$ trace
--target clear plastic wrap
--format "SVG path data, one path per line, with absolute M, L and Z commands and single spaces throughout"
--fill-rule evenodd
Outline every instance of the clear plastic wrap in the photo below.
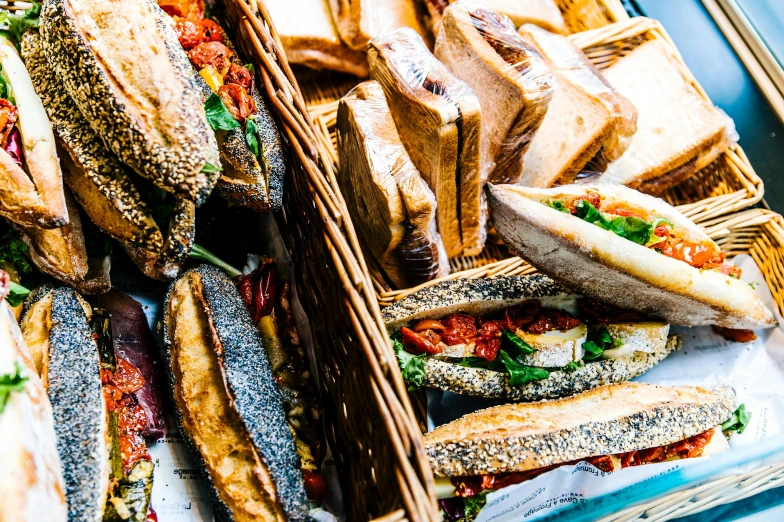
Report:
M 483 134 L 482 154 L 487 164 L 495 163 L 488 180 L 493 183 L 517 183 L 522 173 L 524 155 L 534 135 L 542 123 L 553 95 L 556 80 L 547 63 L 536 50 L 523 40 L 510 19 L 486 7 L 483 1 L 459 0 L 448 7 L 445 11 L 435 48 L 435 55 L 475 92 L 481 105 Z
M 363 77 L 367 77 L 367 63 L 365 51 L 352 49 L 341 41 L 334 23 L 328 0 L 300 0 L 296 2 L 289 0 L 267 0 L 267 5 L 282 43 L 289 62 L 306 66 L 313 69 L 330 69 Z
M 486 7 L 510 18 L 517 27 L 528 23 L 535 24 L 550 31 L 564 34 L 568 32 L 564 19 L 554 0 L 485 0 Z M 450 3 L 454 4 L 455 0 L 424 0 L 427 9 L 429 26 L 434 34 L 438 34 L 444 12 Z
M 486 237 L 486 206 L 483 189 L 486 179 L 481 156 L 482 124 L 479 101 L 469 86 L 455 77 L 428 49 L 419 35 L 411 29 L 403 28 L 373 40 L 368 45 L 368 58 L 371 78 L 379 82 L 383 89 L 400 138 L 412 161 L 435 194 L 438 205 L 438 226 L 449 257 L 478 254 L 483 248 Z
M 621 183 L 645 192 L 656 195 L 688 178 L 713 161 L 738 138 L 728 117 L 700 94 L 682 73 L 683 65 L 672 49 L 671 45 L 661 38 L 644 43 L 603 71 L 605 77 L 618 91 L 635 105 L 638 111 L 637 130 L 628 149 L 619 159 L 610 165 L 598 181 L 602 183 Z
M 418 0 L 329 0 L 332 13 L 340 38 L 352 49 L 364 51 L 369 40 L 402 27 L 410 27 L 426 40 L 432 49 L 431 35 L 419 20 L 415 3 Z
M 399 138 L 381 87 L 375 81 L 368 81 L 357 86 L 341 99 L 337 119 L 338 148 L 341 168 L 338 179 L 354 224 L 364 244 L 390 282 L 397 288 L 408 288 L 448 274 L 449 266 L 444 246 L 436 226 L 436 199 L 409 158 Z
M 616 91 L 580 49 L 564 36 L 552 33 L 532 24 L 526 24 L 519 29 L 520 35 L 538 51 L 552 67 L 557 80 L 556 90 L 543 123 L 533 139 L 524 159 L 523 174 L 518 184 L 534 187 L 547 187 L 574 182 L 577 177 L 588 178 L 599 175 L 628 148 L 637 127 L 637 110 L 631 102 Z

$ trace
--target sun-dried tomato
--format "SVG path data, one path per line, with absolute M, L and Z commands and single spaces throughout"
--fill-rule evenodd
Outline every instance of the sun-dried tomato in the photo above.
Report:
M 240 123 L 244 123 L 246 118 L 257 113 L 257 107 L 255 102 L 244 87 L 236 84 L 225 84 L 218 89 L 218 94 L 231 113 Z
M 0 148 L 5 149 L 8 144 L 9 137 L 18 119 L 18 111 L 16 107 L 6 99 L 0 99 Z
M 162 10 L 173 17 L 183 17 L 195 22 L 201 20 L 204 16 L 204 0 L 158 0 L 158 3 Z
M 495 360 L 501 347 L 501 341 L 500 336 L 496 338 L 481 338 L 476 340 L 474 351 L 475 355 L 491 362 Z
M 752 330 L 744 329 L 732 329 L 719 326 L 713 324 L 712 328 L 715 333 L 730 341 L 737 342 L 750 342 L 756 340 L 756 335 Z
M 611 472 L 615 471 L 614 464 L 610 456 L 606 455 L 602 455 L 584 459 L 595 467 L 605 472 Z
M 200 29 L 202 34 L 203 41 L 208 42 L 223 42 L 223 37 L 222 32 L 220 26 L 214 21 L 210 19 L 204 19 L 199 22 Z
M 327 484 L 325 478 L 318 473 L 308 470 L 302 470 L 303 479 L 304 485 L 308 498 L 315 501 L 320 501 L 326 498 L 328 491 Z
M 502 332 L 506 326 L 506 321 L 497 319 L 487 320 L 488 321 L 481 322 L 481 327 L 478 333 L 479 337 L 487 339 L 491 338 L 500 337 Z
M 473 341 L 477 335 L 476 318 L 470 315 L 464 314 L 453 314 L 441 320 L 444 325 L 445 329 L 441 336 L 442 340 L 449 346 L 460 344 L 467 344 Z
M 124 472 L 129 473 L 138 462 L 142 460 L 151 460 L 144 438 L 140 435 L 136 433 L 130 433 L 126 434 L 122 434 L 118 437 L 120 450 L 123 458 Z
M 178 19 L 175 24 L 175 29 L 180 45 L 187 51 L 192 49 L 204 41 L 203 32 L 197 24 L 189 20 L 183 19 Z
M 230 60 L 234 54 L 227 46 L 220 42 L 208 41 L 199 44 L 188 52 L 189 59 L 196 69 L 200 70 L 209 65 L 224 75 L 229 69 L 231 63 Z
M 545 308 L 541 310 L 533 322 L 525 327 L 525 331 L 532 334 L 542 334 L 549 331 L 556 330 L 565 331 L 576 327 L 580 324 L 580 320 L 574 317 L 567 312 L 561 310 Z
M 240 294 L 242 300 L 252 315 L 253 297 L 253 283 L 251 275 L 243 275 L 237 276 L 234 280 L 236 286 Z
M 442 351 L 442 347 L 437 344 L 435 344 L 427 337 L 420 333 L 415 332 L 406 327 L 402 327 L 400 330 L 402 341 L 405 349 L 411 353 L 419 355 L 420 354 L 436 355 Z
M 159 522 L 159 520 L 157 516 L 157 514 L 152 507 L 153 506 L 150 506 L 148 512 L 145 522 Z
M 142 406 L 137 404 L 121 408 L 118 412 L 118 426 L 121 430 L 129 433 L 134 432 L 141 432 L 145 428 L 147 420 L 146 415 Z
M 505 310 L 504 315 L 506 323 L 506 328 L 513 331 L 528 325 L 535 319 L 541 308 L 541 302 L 538 300 L 528 300 L 521 304 Z
M 224 82 L 228 84 L 230 83 L 240 85 L 250 93 L 253 82 L 253 77 L 251 73 L 247 68 L 234 63 L 232 63 L 226 76 Z
M 584 195 L 574 199 L 571 203 L 569 209 L 571 214 L 577 214 L 577 205 L 580 201 L 584 200 L 594 206 L 597 210 L 600 209 L 601 202 L 601 198 L 599 194 L 594 192 L 588 192 Z
M 411 329 L 416 332 L 420 332 L 425 330 L 444 331 L 445 329 L 444 325 L 440 322 L 436 320 L 430 319 L 425 319 L 417 321 L 414 325 L 413 324 Z
M 604 209 L 603 212 L 616 216 L 627 217 L 636 217 L 645 220 L 639 213 L 630 209 L 623 207 L 612 207 Z
M 111 379 L 111 384 L 124 393 L 129 394 L 139 390 L 144 385 L 145 381 L 140 371 L 134 366 L 126 360 L 118 358 L 116 369 Z

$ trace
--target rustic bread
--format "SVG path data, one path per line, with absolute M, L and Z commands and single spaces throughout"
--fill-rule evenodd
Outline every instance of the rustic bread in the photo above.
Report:
M 334 21 L 341 39 L 352 49 L 364 51 L 369 40 L 403 27 L 408 27 L 414 30 L 427 42 L 428 46 L 432 48 L 432 41 L 429 33 L 419 20 L 415 0 L 330 0 L 330 5 Z
M 484 167 L 489 174 L 489 181 L 495 183 L 513 183 L 518 181 L 522 173 L 524 156 L 537 130 L 544 120 L 555 87 L 555 78 L 546 62 L 537 51 L 522 39 L 511 20 L 482 6 L 481 2 L 461 1 L 449 6 L 445 11 L 441 30 L 436 41 L 435 52 L 437 57 L 474 91 L 481 105 L 483 130 L 482 155 Z
M 368 74 L 365 49 L 351 49 L 341 41 L 334 23 L 328 0 L 270 0 L 266 4 L 273 19 L 287 57 L 290 63 L 303 65 L 313 69 L 328 69 L 364 77 Z
M 337 119 L 338 150 L 341 168 L 338 178 L 354 224 L 362 240 L 389 280 L 398 288 L 408 288 L 447 274 L 449 268 L 445 250 L 436 226 L 436 202 L 435 197 L 409 158 L 399 138 L 381 87 L 377 82 L 369 81 L 359 85 L 341 99 Z
M 628 149 L 619 159 L 609 166 L 599 182 L 624 184 L 634 188 L 644 188 L 646 192 L 658 194 L 687 178 L 714 160 L 731 143 L 727 137 L 725 116 L 699 93 L 681 74 L 682 66 L 673 54 L 671 45 L 661 40 L 653 40 L 643 44 L 602 72 L 617 91 L 631 101 L 638 110 L 637 131 Z
M 726 386 L 711 390 L 689 386 L 669 387 L 638 383 L 622 383 L 597 388 L 570 398 L 526 404 L 511 404 L 484 409 L 464 416 L 425 435 L 424 442 L 434 473 L 438 476 L 478 475 L 530 470 L 594 456 L 615 454 L 670 444 L 709 430 L 729 419 L 736 407 L 734 392 Z
M 411 29 L 403 28 L 371 41 L 368 47 L 368 55 L 371 77 L 380 83 L 386 96 L 400 139 L 414 164 L 435 194 L 438 205 L 438 226 L 449 257 L 478 254 L 484 245 L 486 235 L 483 187 L 480 158 L 481 128 L 481 115 L 478 100 L 467 85 L 453 76 L 451 72 L 431 54 L 418 34 Z
M 619 236 L 570 214 L 549 207 L 548 202 L 561 196 L 574 197 L 597 195 L 602 199 L 602 209 L 614 205 L 634 207 L 651 216 L 663 218 L 672 224 L 682 239 L 719 249 L 703 231 L 675 209 L 663 201 L 622 186 L 598 185 L 568 185 L 551 189 L 538 189 L 507 185 L 489 187 L 488 195 L 494 227 L 510 248 L 538 269 L 585 295 L 606 301 L 618 306 L 661 318 L 673 324 L 692 325 L 716 324 L 731 328 L 753 328 L 774 326 L 777 321 L 748 284 L 716 270 L 702 270 Z
M 519 182 L 523 186 L 542 187 L 571 183 L 579 173 L 586 170 L 598 175 L 613 161 L 620 157 L 629 145 L 636 130 L 637 111 L 630 101 L 613 89 L 600 72 L 588 59 L 583 52 L 566 37 L 549 32 L 534 25 L 527 24 L 518 29 L 522 37 L 539 51 L 553 69 L 557 80 L 555 93 L 541 127 L 533 139 L 525 158 L 523 174 Z
M 554 0 L 485 0 L 486 7 L 510 18 L 514 24 L 518 27 L 524 24 L 535 24 L 549 31 L 566 34 L 568 31 L 562 15 Z M 449 4 L 458 0 L 429 0 L 425 2 L 428 12 L 428 24 L 434 34 L 438 34 L 444 11 Z

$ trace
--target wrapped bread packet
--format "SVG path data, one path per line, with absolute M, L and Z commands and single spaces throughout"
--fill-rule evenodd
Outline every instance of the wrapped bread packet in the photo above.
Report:
M 530 143 L 543 121 L 554 92 L 556 80 L 547 63 L 538 52 L 519 35 L 513 22 L 508 18 L 484 6 L 482 2 L 459 0 L 445 10 L 442 25 L 435 45 L 435 55 L 474 91 L 481 105 L 483 134 L 482 151 L 483 162 L 487 165 L 494 164 L 488 180 L 493 183 L 517 183 L 523 171 L 523 159 Z
M 485 0 L 485 6 L 511 19 L 514 24 L 518 27 L 524 24 L 535 24 L 549 31 L 565 34 L 568 32 L 564 19 L 554 0 Z M 434 34 L 438 34 L 445 9 L 457 0 L 426 0 L 428 24 Z
M 401 143 L 381 87 L 377 82 L 369 81 L 357 86 L 341 100 L 337 118 L 337 131 L 341 170 L 338 180 L 346 199 L 352 219 L 365 246 L 376 260 L 387 279 L 397 288 L 408 288 L 448 274 L 449 266 L 444 246 L 436 226 L 436 199 L 412 162 Z

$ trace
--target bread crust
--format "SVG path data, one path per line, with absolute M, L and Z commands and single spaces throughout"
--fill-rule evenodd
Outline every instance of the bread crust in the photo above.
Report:
M 736 407 L 734 392 L 728 386 L 709 390 L 698 387 L 668 387 L 639 383 L 623 383 L 600 387 L 570 398 L 532 403 L 508 404 L 477 411 L 436 429 L 424 436 L 425 448 L 436 476 L 479 475 L 529 470 L 594 456 L 615 454 L 670 444 L 714 428 L 729 418 Z
M 609 302 L 626 309 L 636 310 L 671 323 L 689 326 L 715 324 L 731 328 L 757 328 L 774 326 L 777 321 L 748 284 L 714 270 L 701 270 L 625 239 L 574 216 L 558 211 L 540 203 L 564 193 L 576 195 L 592 192 L 615 201 L 624 201 L 667 219 L 682 230 L 688 240 L 711 242 L 703 232 L 686 218 L 664 202 L 619 185 L 575 185 L 549 189 L 531 189 L 507 185 L 490 186 L 488 192 L 494 227 L 511 249 L 543 272 L 563 282 L 582 294 Z

